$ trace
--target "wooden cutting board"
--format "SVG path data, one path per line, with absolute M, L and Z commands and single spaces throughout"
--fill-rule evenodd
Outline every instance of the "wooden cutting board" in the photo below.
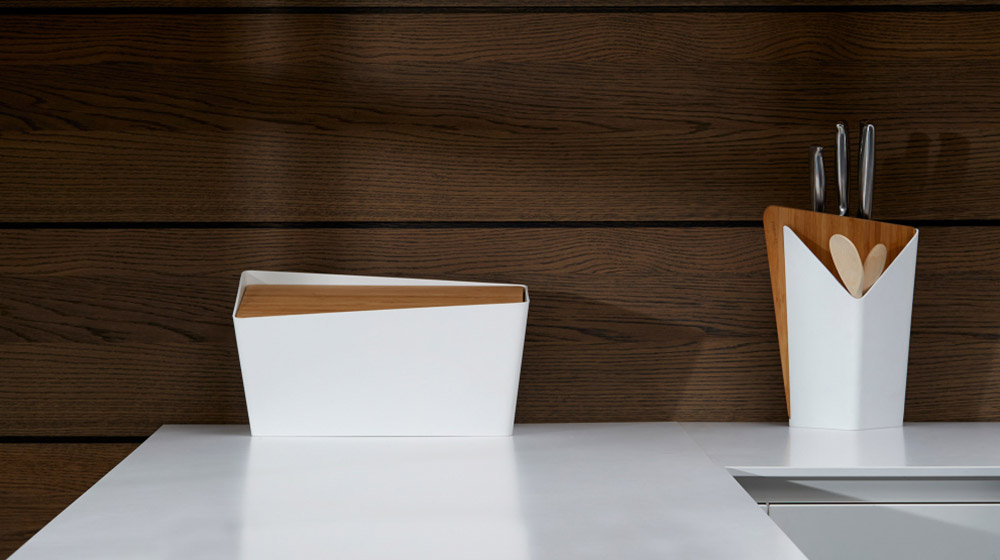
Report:
M 789 404 L 787 329 L 785 286 L 783 226 L 788 226 L 819 259 L 835 278 L 839 279 L 829 248 L 829 238 L 835 234 L 842 234 L 854 242 L 863 261 L 874 246 L 880 242 L 887 247 L 886 269 L 916 233 L 916 228 L 888 223 L 782 207 L 770 206 L 764 212 L 763 222 L 767 249 L 786 399 L 786 408 Z
M 313 285 L 248 285 L 245 290 L 236 314 L 236 318 L 244 318 L 338 312 L 472 305 L 524 302 L 524 289 L 518 286 L 399 286 Z

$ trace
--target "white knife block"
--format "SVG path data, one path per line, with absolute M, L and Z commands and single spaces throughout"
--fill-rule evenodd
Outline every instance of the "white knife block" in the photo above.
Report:
M 917 231 L 876 282 L 860 299 L 854 298 L 792 230 L 785 225 L 783 229 L 789 370 L 790 422 L 791 427 L 857 430 L 902 426 L 903 418 L 913 292 L 918 236 Z

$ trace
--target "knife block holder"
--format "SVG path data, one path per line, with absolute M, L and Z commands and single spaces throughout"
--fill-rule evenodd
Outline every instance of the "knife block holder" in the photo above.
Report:
M 529 301 L 527 287 L 519 285 L 246 270 L 241 276 L 233 317 L 251 432 L 255 436 L 505 436 L 512 432 Z
M 769 207 L 763 215 L 786 395 L 791 426 L 850 430 L 892 427 L 902 425 L 918 231 L 911 227 L 787 208 Z M 838 233 L 847 236 L 858 248 L 863 261 L 873 246 L 881 242 L 887 246 L 887 265 L 881 277 L 859 300 L 850 295 L 840 281 L 827 245 L 831 236 Z

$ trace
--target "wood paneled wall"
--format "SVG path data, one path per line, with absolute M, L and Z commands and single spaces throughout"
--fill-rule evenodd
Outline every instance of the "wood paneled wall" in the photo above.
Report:
M 907 420 L 1000 420 L 1000 12 L 991 3 L 937 4 L 900 0 L 878 4 L 751 0 L 706 0 L 650 6 L 648 2 L 536 1 L 379 0 L 359 6 L 335 0 L 309 0 L 276 9 L 266 0 L 49 0 L 36 6 L 0 4 L 0 502 L 0 552 L 10 552 L 161 424 L 247 422 L 229 312 L 240 271 L 251 268 L 527 282 L 532 300 L 517 417 L 520 422 L 663 420 L 781 421 L 785 410 L 760 215 L 767 204 L 807 205 L 807 145 L 833 143 L 833 122 L 866 120 L 879 124 L 874 217 L 921 226 L 907 408 Z

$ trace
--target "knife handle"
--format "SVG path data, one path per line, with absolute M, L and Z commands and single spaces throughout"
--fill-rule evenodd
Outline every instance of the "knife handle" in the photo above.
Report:
M 873 186 L 875 155 L 875 126 L 870 123 L 863 123 L 861 129 L 858 170 L 859 180 L 859 195 L 860 199 L 858 217 L 871 220 L 873 196 Z
M 848 131 L 846 122 L 838 122 L 836 125 L 836 149 L 837 153 L 836 166 L 838 189 L 839 216 L 847 216 L 849 209 L 849 158 Z
M 823 212 L 825 205 L 825 172 L 822 152 L 823 148 L 820 146 L 810 146 L 810 182 L 813 212 Z

